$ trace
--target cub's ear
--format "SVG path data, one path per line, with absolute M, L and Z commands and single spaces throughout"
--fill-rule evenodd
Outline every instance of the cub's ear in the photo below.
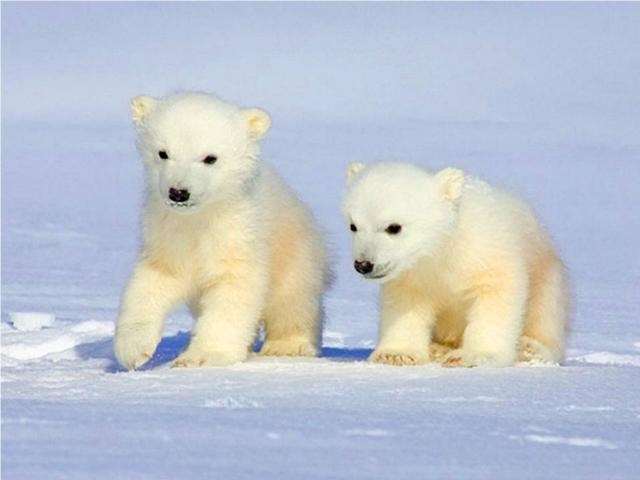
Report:
M 242 113 L 247 123 L 249 131 L 251 137 L 257 140 L 263 138 L 271 126 L 271 119 L 266 111 L 256 108 L 251 108 L 242 111 Z
M 346 172 L 347 181 L 347 185 L 350 185 L 355 179 L 358 174 L 365 168 L 365 164 L 358 162 L 353 162 L 348 165 Z
M 465 175 L 463 171 L 459 169 L 449 167 L 451 168 L 446 168 L 436 173 L 435 178 L 438 184 L 441 195 L 446 199 L 450 201 L 455 201 L 461 196 L 465 180 Z
M 133 98 L 130 103 L 132 117 L 134 124 L 138 125 L 142 125 L 148 116 L 155 108 L 158 102 L 157 99 L 147 96 L 142 95 Z

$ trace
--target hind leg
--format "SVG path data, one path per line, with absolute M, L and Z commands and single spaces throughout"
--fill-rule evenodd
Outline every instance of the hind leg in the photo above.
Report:
M 563 265 L 554 257 L 545 266 L 534 271 L 531 280 L 531 293 L 523 335 L 519 343 L 519 361 L 525 361 L 552 363 L 559 363 L 564 359 L 565 340 L 569 311 L 569 293 Z

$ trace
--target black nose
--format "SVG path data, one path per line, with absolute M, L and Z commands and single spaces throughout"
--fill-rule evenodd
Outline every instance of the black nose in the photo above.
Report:
M 357 261 L 357 259 L 354 263 L 354 267 L 356 271 L 363 275 L 372 272 L 374 266 L 375 265 L 368 261 Z
M 169 191 L 169 196 L 170 200 L 171 200 L 178 203 L 186 202 L 190 198 L 190 194 L 188 190 L 184 189 L 180 189 L 170 188 Z

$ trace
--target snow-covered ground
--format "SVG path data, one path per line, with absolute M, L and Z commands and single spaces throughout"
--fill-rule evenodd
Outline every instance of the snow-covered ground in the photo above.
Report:
M 640 468 L 640 219 L 640 10 L 637 5 L 281 5 L 20 5 L 2 4 L 2 479 L 19 479 L 402 478 L 506 479 L 519 478 L 633 479 Z M 219 369 L 171 370 L 167 364 L 186 346 L 191 319 L 183 309 L 171 316 L 156 357 L 140 372 L 123 372 L 113 363 L 111 338 L 120 293 L 136 254 L 143 173 L 134 148 L 126 101 L 138 93 L 161 94 L 176 88 L 213 89 L 231 100 L 261 106 L 272 112 L 274 124 L 263 151 L 315 210 L 334 252 L 336 281 L 326 300 L 325 348 L 321 359 L 251 359 L 245 364 Z M 575 316 L 566 365 L 493 369 L 395 368 L 364 363 L 377 337 L 376 288 L 357 278 L 350 265 L 348 236 L 339 213 L 344 167 L 351 160 L 403 159 L 429 166 L 455 165 L 518 192 L 533 203 L 553 234 L 570 269 L 575 293 Z M 54 324 L 37 331 L 38 317 L 11 325 L 11 312 L 38 312 L 55 315 Z

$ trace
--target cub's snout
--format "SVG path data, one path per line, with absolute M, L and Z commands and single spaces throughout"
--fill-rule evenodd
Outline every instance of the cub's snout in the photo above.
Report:
M 354 267 L 357 272 L 363 275 L 364 275 L 368 274 L 372 272 L 374 267 L 374 264 L 368 261 L 360 261 L 356 260 L 354 263 Z
M 170 188 L 169 191 L 168 196 L 171 201 L 178 203 L 183 203 L 188 201 L 190 197 L 190 193 L 187 189 L 182 189 Z

